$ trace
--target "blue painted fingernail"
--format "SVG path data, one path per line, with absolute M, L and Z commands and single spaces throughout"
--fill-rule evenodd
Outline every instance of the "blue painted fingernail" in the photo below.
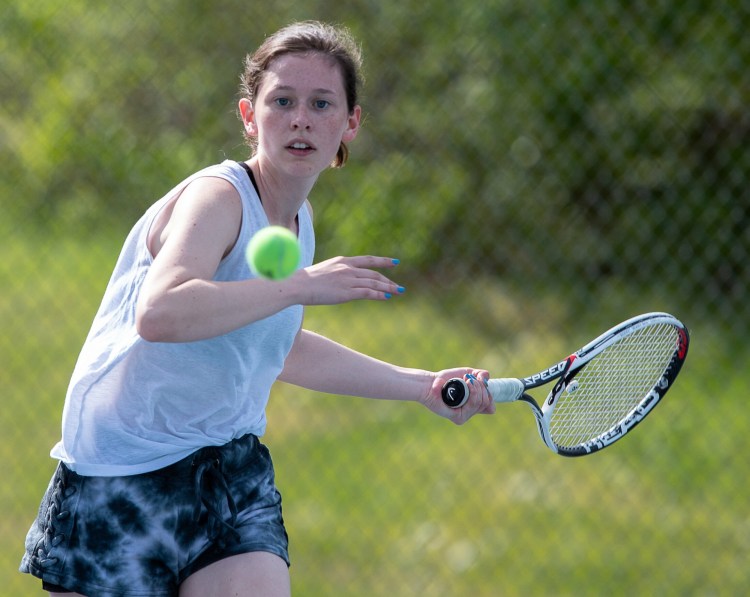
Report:
M 392 259 L 392 263 L 395 265 L 398 265 L 400 262 L 400 260 L 398 259 Z
M 392 297 L 391 293 L 385 293 L 385 298 L 388 299 L 392 298 Z
M 398 290 L 399 293 L 404 293 L 406 289 L 402 286 L 399 286 L 397 290 Z

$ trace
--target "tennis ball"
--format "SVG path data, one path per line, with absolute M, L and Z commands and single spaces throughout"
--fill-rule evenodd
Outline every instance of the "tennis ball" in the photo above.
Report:
M 269 226 L 260 230 L 251 238 L 246 249 L 246 258 L 251 269 L 255 274 L 261 277 L 274 280 L 279 280 L 289 277 L 299 266 L 301 254 L 298 239 L 289 229 L 279 226 Z

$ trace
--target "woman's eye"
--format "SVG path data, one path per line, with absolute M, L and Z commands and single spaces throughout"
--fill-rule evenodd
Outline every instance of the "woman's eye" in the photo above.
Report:
M 276 101 L 277 105 L 284 107 L 290 105 L 290 100 L 287 98 L 278 98 Z
M 328 107 L 330 103 L 326 100 L 317 100 L 313 103 L 317 109 L 324 109 Z

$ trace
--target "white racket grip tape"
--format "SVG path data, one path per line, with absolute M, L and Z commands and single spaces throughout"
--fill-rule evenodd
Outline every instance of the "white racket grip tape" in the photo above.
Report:
M 495 378 L 488 381 L 486 385 L 491 396 L 494 402 L 513 402 L 519 399 L 523 394 L 525 387 L 522 381 L 516 378 Z M 452 378 L 443 386 L 442 393 L 443 401 L 452 408 L 458 408 L 464 405 L 468 399 L 469 395 L 469 388 L 466 382 L 460 378 Z
M 495 403 L 496 402 L 513 402 L 519 399 L 523 394 L 525 387 L 522 381 L 516 378 L 495 378 L 489 380 L 487 384 L 488 389 Z

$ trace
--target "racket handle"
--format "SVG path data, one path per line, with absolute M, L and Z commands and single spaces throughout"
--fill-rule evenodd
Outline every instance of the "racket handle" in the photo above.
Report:
M 487 381 L 487 387 L 494 402 L 513 402 L 519 399 L 523 394 L 525 387 L 522 381 L 516 378 L 498 378 Z M 445 383 L 442 389 L 442 398 L 445 404 L 452 408 L 459 408 L 468 400 L 469 394 L 469 390 L 468 386 L 464 380 L 460 378 L 452 378 Z
M 487 385 L 494 402 L 498 403 L 503 402 L 513 402 L 521 398 L 525 390 L 525 385 L 520 379 L 514 378 L 494 378 L 487 381 Z

